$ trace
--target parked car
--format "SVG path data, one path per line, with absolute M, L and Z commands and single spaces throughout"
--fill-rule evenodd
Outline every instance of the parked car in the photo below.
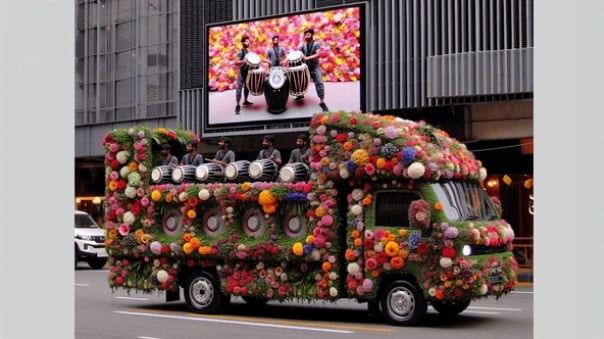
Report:
M 75 210 L 75 226 L 74 230 L 75 250 L 75 267 L 81 261 L 87 261 L 90 267 L 94 269 L 99 269 L 105 266 L 108 258 L 105 248 L 105 231 L 101 229 L 92 217 L 86 212 Z

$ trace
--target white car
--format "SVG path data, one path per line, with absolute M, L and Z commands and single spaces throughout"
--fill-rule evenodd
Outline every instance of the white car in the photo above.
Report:
M 86 212 L 75 210 L 75 226 L 74 230 L 75 248 L 75 264 L 76 268 L 79 261 L 87 261 L 90 267 L 94 269 L 99 269 L 105 266 L 108 258 L 105 248 L 105 231 L 99 227 L 93 218 Z

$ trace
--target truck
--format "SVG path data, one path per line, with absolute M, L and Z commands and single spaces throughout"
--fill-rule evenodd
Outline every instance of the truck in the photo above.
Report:
M 238 160 L 224 168 L 207 163 L 194 168 L 155 166 L 162 144 L 183 145 L 199 137 L 192 131 L 141 126 L 111 130 L 104 137 L 106 179 L 105 220 L 106 236 L 105 245 L 109 260 L 108 285 L 113 290 L 165 293 L 166 301 L 179 300 L 182 290 L 187 308 L 196 313 L 220 313 L 234 295 L 249 303 L 260 306 L 269 301 L 334 301 L 345 298 L 368 304 L 368 311 L 381 313 L 388 322 L 400 326 L 411 326 L 421 320 L 430 305 L 441 314 L 449 316 L 459 314 L 474 300 L 489 297 L 500 298 L 514 289 L 517 283 L 518 264 L 513 255 L 514 232 L 510 224 L 502 219 L 500 207 L 486 193 L 482 183 L 486 177 L 486 169 L 466 146 L 445 132 L 422 121 L 413 121 L 390 115 L 336 111 L 317 113 L 310 119 L 309 132 L 311 154 L 309 164 L 295 163 L 278 168 L 271 162 Z

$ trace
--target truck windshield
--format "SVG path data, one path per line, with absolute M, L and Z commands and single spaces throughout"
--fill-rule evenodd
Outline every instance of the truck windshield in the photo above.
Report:
M 496 219 L 497 215 L 491 204 L 488 196 L 481 186 L 475 182 L 449 181 L 450 182 L 433 183 L 432 186 L 439 200 L 443 206 L 443 210 L 448 219 L 452 221 L 458 221 L 475 220 L 486 221 Z
M 75 214 L 75 228 L 98 228 L 98 226 L 94 220 L 90 215 L 86 214 Z

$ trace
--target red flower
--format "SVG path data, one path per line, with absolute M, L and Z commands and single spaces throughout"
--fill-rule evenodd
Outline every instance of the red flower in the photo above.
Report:
M 389 259 L 388 255 L 384 252 L 380 252 L 376 255 L 376 259 L 379 264 L 382 265 L 388 261 Z
M 161 253 L 164 254 L 165 254 L 169 253 L 170 249 L 171 248 L 167 245 L 162 245 L 161 249 Z
M 419 243 L 417 247 L 417 253 L 421 255 L 423 255 L 427 253 L 428 251 L 428 246 L 424 243 Z
M 308 181 L 305 186 L 304 189 L 303 193 L 309 193 L 311 192 L 313 188 L 313 184 L 312 181 Z
M 120 164 L 119 163 L 116 159 L 112 159 L 114 160 L 111 160 L 110 164 L 111 168 L 115 170 L 116 169 L 118 168 Z
M 374 246 L 374 241 L 371 239 L 365 239 L 364 245 L 366 249 L 372 250 Z
M 173 131 L 169 131 L 167 135 L 169 135 L 167 136 L 174 140 L 176 139 L 176 135 Z
M 443 247 L 442 253 L 444 257 L 453 258 L 455 257 L 456 253 L 455 249 L 454 248 L 446 247 L 444 249 Z
M 343 133 L 339 133 L 336 137 L 336 141 L 339 143 L 343 143 L 346 140 L 347 136 Z
M 118 181 L 118 189 L 123 190 L 127 185 L 126 181 L 122 179 Z
M 355 117 L 354 117 L 350 119 L 350 123 L 352 124 L 356 124 L 358 121 L 359 120 Z

